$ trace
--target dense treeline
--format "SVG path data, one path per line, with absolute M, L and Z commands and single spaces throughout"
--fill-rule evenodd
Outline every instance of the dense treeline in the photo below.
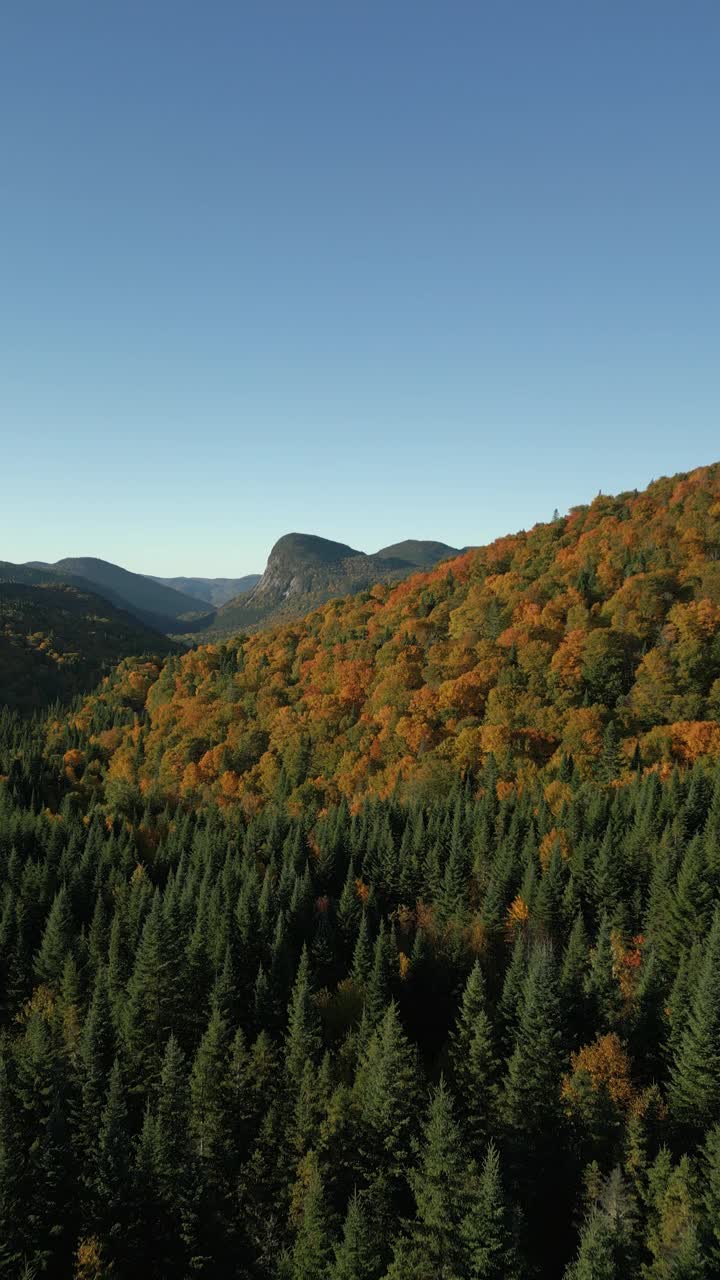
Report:
M 553 777 L 510 786 L 490 754 L 479 769 L 408 804 L 391 797 L 293 814 L 285 783 L 260 813 L 149 805 L 130 817 L 77 781 L 67 739 L 48 754 L 46 725 L 0 716 L 0 1017 L 0 1275 L 211 1277 L 323 1280 L 537 1280 L 710 1279 L 720 1273 L 720 772 L 707 758 L 663 778 L 637 768 L 618 786 L 618 744 L 609 740 L 594 779 L 563 754 Z M 108 709 L 104 734 L 146 714 Z
M 330 603 L 297 623 L 168 659 L 151 680 L 125 669 L 75 717 L 74 725 L 91 740 L 73 766 L 89 792 L 107 779 L 128 816 L 147 803 L 217 804 L 252 815 L 283 786 L 293 811 L 319 810 L 346 798 L 353 808 L 368 795 L 417 799 L 432 785 L 443 792 L 458 773 L 476 772 L 492 752 L 506 778 L 555 778 L 562 757 L 570 754 L 584 779 L 598 774 L 608 735 L 618 743 L 617 777 L 630 778 L 639 765 L 663 771 L 720 753 L 720 464 L 653 484 L 646 492 L 599 498 L 565 517 L 481 548 L 393 587 L 382 583 L 363 595 Z M 144 721 L 112 734 L 97 729 L 97 716 L 138 701 L 130 682 L 143 686 Z

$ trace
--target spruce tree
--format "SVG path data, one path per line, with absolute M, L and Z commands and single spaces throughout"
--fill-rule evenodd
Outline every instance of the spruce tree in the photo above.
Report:
M 378 1280 L 382 1273 L 382 1255 L 374 1225 L 368 1196 L 360 1193 L 355 1189 L 349 1201 L 341 1241 L 335 1246 L 334 1259 L 329 1268 L 328 1280 Z
M 390 1276 L 399 1271 L 408 1274 L 409 1258 L 415 1259 L 413 1269 L 409 1274 L 429 1275 L 439 1280 L 453 1280 L 466 1270 L 465 1245 L 460 1229 L 467 1205 L 466 1173 L 467 1163 L 462 1149 L 459 1130 L 454 1118 L 451 1095 L 442 1079 L 431 1098 L 420 1148 L 418 1168 L 409 1176 L 416 1208 L 408 1244 L 403 1247 Z
M 98 1150 L 95 1164 L 96 1172 L 94 1188 L 102 1239 L 107 1249 L 108 1257 L 118 1265 L 124 1260 L 128 1225 L 128 1190 L 130 1179 L 130 1145 L 128 1141 L 128 1117 L 123 1080 L 119 1062 L 116 1057 L 110 1076 L 107 1099 L 101 1118 L 98 1135 Z
M 463 1131 L 470 1153 L 479 1155 L 496 1126 L 498 1093 L 499 1066 L 494 1043 L 494 1035 L 486 1009 L 484 980 L 477 960 L 467 980 L 455 1029 L 450 1041 L 450 1060 L 458 1101 L 458 1115 L 462 1118 Z
M 466 1250 L 468 1280 L 519 1280 L 520 1272 L 508 1207 L 502 1183 L 499 1152 L 494 1143 L 489 1142 L 477 1185 L 473 1188 L 466 1216 L 460 1226 Z
M 34 971 L 38 980 L 51 986 L 59 987 L 67 954 L 73 945 L 74 928 L 68 895 L 64 885 L 55 897 L 44 928 L 41 944 L 34 960 Z
M 332 1251 L 329 1218 L 317 1162 L 314 1158 L 310 1164 L 310 1171 L 304 1198 L 301 1218 L 292 1254 L 292 1280 L 326 1280 Z
M 672 1065 L 669 1098 L 673 1119 L 682 1129 L 701 1134 L 720 1120 L 720 909 L 718 909 L 706 944 L 704 959 L 692 1000 L 687 1024 Z
M 703 1231 L 706 1253 L 711 1274 L 720 1274 L 720 1124 L 715 1124 L 707 1135 L 703 1151 L 702 1203 L 704 1211 Z
M 304 945 L 302 952 L 288 1009 L 288 1023 L 285 1052 L 285 1066 L 289 1082 L 295 1089 L 299 1087 L 306 1061 L 316 1062 L 321 1045 L 320 1022 L 317 1007 L 314 1001 L 311 984 L 308 952 Z

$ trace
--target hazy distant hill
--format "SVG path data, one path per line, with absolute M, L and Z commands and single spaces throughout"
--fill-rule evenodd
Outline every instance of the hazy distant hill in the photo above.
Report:
M 164 585 L 204 603 L 219 607 L 231 599 L 251 590 L 260 580 L 261 574 L 251 574 L 238 578 L 170 577 L 166 578 L 149 575 L 150 580 Z
M 220 634 L 267 625 L 271 622 L 298 617 L 332 597 L 359 593 L 379 582 L 400 579 L 415 571 L 419 565 L 428 565 L 453 554 L 453 549 L 442 543 L 409 541 L 371 556 L 346 544 L 308 534 L 292 533 L 279 539 L 271 550 L 264 574 L 250 592 L 230 601 L 219 609 L 209 629 L 213 633 Z M 407 555 L 394 553 L 407 549 Z
M 386 560 L 400 560 L 418 567 L 431 566 L 444 559 L 456 557 L 465 549 L 454 548 L 441 542 L 409 539 L 402 542 L 383 548 L 375 553 L 375 557 Z
M 43 585 L 0 581 L 0 703 L 25 711 L 39 708 L 56 699 L 64 700 L 90 689 L 123 658 L 145 654 L 162 658 L 176 648 L 167 638 L 98 595 L 67 584 Z
M 26 566 L 10 566 L 16 570 L 31 569 L 39 573 L 43 581 L 65 581 L 75 585 L 88 586 L 112 602 L 128 610 L 149 625 L 163 631 L 178 631 L 177 619 L 195 619 L 209 610 L 200 608 L 198 600 L 143 575 L 134 573 L 119 566 L 94 557 L 68 557 L 48 565 L 34 564 Z

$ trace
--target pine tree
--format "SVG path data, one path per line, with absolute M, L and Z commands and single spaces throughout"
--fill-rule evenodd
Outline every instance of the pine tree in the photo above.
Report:
M 145 1098 L 158 1087 L 164 1048 L 172 1028 L 166 996 L 166 976 L 168 961 L 163 952 L 162 917 L 161 897 L 157 892 L 143 928 L 124 1005 L 122 1029 L 123 1056 L 131 1094 Z
M 411 1047 L 401 1027 L 396 1006 L 391 1003 L 380 1025 L 370 1038 L 359 1064 L 354 1087 L 354 1093 L 358 1111 L 358 1171 L 369 1185 L 382 1184 L 382 1190 L 378 1187 L 375 1213 L 379 1215 L 387 1214 L 389 1219 L 383 1230 L 392 1230 L 393 1215 L 402 1208 L 409 1207 L 405 1174 L 411 1160 L 412 1136 L 418 1108 L 419 1088 L 416 1053 Z
M 596 1027 L 604 1031 L 615 1030 L 619 1024 L 621 1013 L 621 993 L 615 973 L 615 959 L 612 947 L 612 935 L 609 917 L 606 913 L 602 918 L 595 947 L 592 952 L 590 969 L 587 985 L 588 994 L 594 1005 Z
M 522 1008 L 523 990 L 527 972 L 527 945 L 522 934 L 518 934 L 514 944 L 511 959 L 505 975 L 499 1006 L 500 1021 L 504 1040 L 508 1053 L 512 1051 Z
M 707 1136 L 703 1151 L 703 1183 L 702 1200 L 704 1211 L 704 1238 L 707 1257 L 711 1274 L 720 1274 L 720 1124 L 715 1124 Z
M 116 1040 L 111 1008 L 107 972 L 102 966 L 97 973 L 89 1009 L 81 1034 L 79 1050 L 80 1057 L 79 1070 L 82 1094 L 82 1104 L 80 1118 L 80 1137 L 86 1160 L 94 1153 L 101 1114 L 106 1096 L 107 1084 L 116 1052 Z
M 502 1183 L 499 1152 L 494 1143 L 490 1142 L 487 1149 L 477 1187 L 473 1192 L 470 1205 L 461 1226 L 466 1251 L 468 1280 L 513 1280 L 520 1275 L 508 1209 Z
M 470 1151 L 479 1156 L 495 1126 L 498 1096 L 499 1065 L 495 1049 L 493 1032 L 486 1009 L 484 980 L 477 960 L 467 980 L 455 1030 L 450 1041 L 450 1061 L 458 1097 L 458 1113 L 463 1123 L 463 1132 Z
M 606 1215 L 597 1210 L 591 1214 L 583 1228 L 577 1258 L 565 1271 L 565 1280 L 624 1280 L 624 1273 L 618 1268 L 616 1253 L 614 1233 Z
M 303 1205 L 301 1218 L 292 1254 L 292 1280 L 326 1280 L 332 1249 L 329 1220 L 321 1179 L 316 1160 L 312 1160 Z
M 74 926 L 67 891 L 63 885 L 55 897 L 47 919 L 40 946 L 34 961 L 34 971 L 38 980 L 51 986 L 59 987 L 67 954 L 73 944 Z
M 403 1273 L 407 1272 L 408 1255 L 415 1256 L 415 1274 L 419 1275 L 425 1272 L 439 1280 L 451 1280 L 464 1273 L 466 1263 L 464 1242 L 459 1229 L 467 1206 L 466 1177 L 466 1159 L 462 1151 L 459 1131 L 453 1115 L 452 1098 L 442 1078 L 431 1098 L 420 1151 L 418 1169 L 410 1177 L 416 1208 L 415 1220 L 411 1228 L 410 1247 L 404 1250 Z
M 355 1190 L 350 1198 L 344 1225 L 342 1239 L 335 1247 L 335 1256 L 329 1271 L 328 1280 L 378 1280 L 382 1273 L 382 1255 L 374 1227 L 372 1215 L 368 1210 L 369 1198 Z
M 295 1089 L 299 1087 L 306 1061 L 316 1062 L 321 1045 L 320 1022 L 311 987 L 309 959 L 305 945 L 302 951 L 288 1010 L 288 1026 L 286 1039 L 285 1064 L 289 1082 Z
M 503 1102 L 511 1174 L 519 1198 L 526 1208 L 531 1253 L 534 1249 L 547 1268 L 558 1267 L 563 1243 L 559 1237 L 549 1238 L 545 1230 L 545 1221 L 549 1212 L 557 1213 L 567 1194 L 564 1118 L 559 1095 L 559 1083 L 565 1063 L 557 971 L 552 953 L 546 945 L 536 949 L 532 955 L 524 988 L 522 1009 L 514 1050 L 509 1060 Z
M 578 913 L 573 924 L 563 956 L 560 980 L 561 1001 L 572 1044 L 576 1046 L 586 1040 L 590 1025 L 590 1011 L 588 997 L 586 993 L 589 965 L 589 955 L 586 931 L 582 915 Z
M 692 1175 L 689 1160 L 685 1155 L 673 1169 L 666 1159 L 658 1162 L 650 1178 L 651 1200 L 650 1224 L 647 1235 L 647 1245 L 652 1256 L 652 1263 L 644 1269 L 647 1280 L 705 1280 L 708 1275 L 700 1241 L 692 1187 Z
M 189 1132 L 197 1157 L 206 1165 L 206 1176 L 219 1177 L 228 1158 L 229 1126 L 229 1097 L 227 1085 L 227 1067 L 230 1050 L 230 1037 L 227 1025 L 220 1009 L 216 1006 L 211 1014 L 207 1029 L 198 1047 L 193 1063 L 190 1078 L 190 1099 Z
M 130 1177 L 130 1149 L 128 1141 L 128 1118 L 123 1081 L 119 1062 L 116 1058 L 111 1071 L 106 1104 L 102 1114 L 98 1135 L 98 1151 L 96 1161 L 96 1177 L 94 1189 L 101 1232 L 111 1262 L 121 1263 L 125 1256 L 125 1240 L 128 1227 L 128 1188 Z
M 373 1028 L 379 1023 L 389 1002 L 391 994 L 391 981 L 393 969 L 393 949 L 391 939 L 385 924 L 382 920 L 374 947 L 372 966 L 367 980 L 365 1005 L 369 1027 Z
M 670 1103 L 672 1115 L 676 1123 L 684 1129 L 701 1133 L 720 1120 L 720 908 L 716 913 L 705 951 L 705 955 L 692 1002 L 686 1027 L 672 1066 L 670 1088 Z
M 192 1253 L 196 1230 L 195 1214 L 197 1193 L 197 1183 L 189 1133 L 190 1100 L 185 1059 L 176 1039 L 170 1035 L 163 1059 L 158 1094 L 155 1146 L 155 1170 L 162 1209 L 160 1227 L 165 1271 L 168 1278 L 184 1276 Z

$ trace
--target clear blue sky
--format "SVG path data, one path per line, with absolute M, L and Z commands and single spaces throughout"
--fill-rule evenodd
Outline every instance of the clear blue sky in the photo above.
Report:
M 288 530 L 316 532 L 370 550 L 408 535 L 472 544 L 550 517 L 553 510 L 720 458 L 720 6 L 716 0 L 466 0 L 4 0 L 0 16 L 0 558 L 17 560 L 92 553 L 145 572 L 220 575 L 260 570 L 272 541 Z

